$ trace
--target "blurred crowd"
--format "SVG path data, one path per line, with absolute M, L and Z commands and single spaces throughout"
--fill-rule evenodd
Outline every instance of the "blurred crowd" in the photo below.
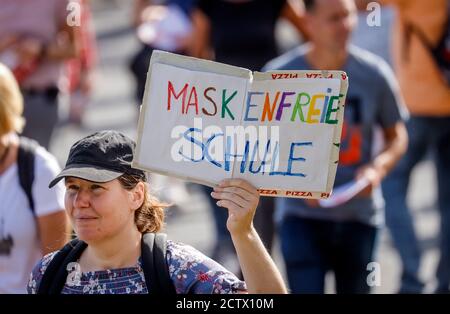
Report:
M 316 69 L 346 71 L 350 79 L 341 144 L 340 160 L 335 187 L 363 178 L 369 182 L 367 188 L 353 199 L 335 208 L 321 208 L 317 201 L 261 197 L 253 223 L 269 253 L 275 237 L 279 238 L 288 287 L 292 293 L 324 293 L 326 273 L 334 272 L 336 293 L 371 293 L 371 288 L 367 282 L 367 265 L 377 259 L 380 232 L 387 228 L 401 260 L 402 272 L 398 276 L 398 293 L 424 293 L 427 283 L 420 278 L 422 255 L 410 206 L 407 201 L 411 172 L 424 157 L 432 160 L 436 168 L 436 210 L 439 214 L 439 262 L 436 268 L 432 292 L 450 293 L 450 0 L 384 0 L 375 2 L 358 0 L 129 0 L 129 25 L 140 46 L 127 61 L 129 74 L 133 76 L 136 113 L 142 101 L 151 53 L 156 49 L 212 60 L 257 71 L 281 69 L 293 70 Z M 44 255 L 61 247 L 70 238 L 69 223 L 64 214 L 64 185 L 49 191 L 48 184 L 61 167 L 49 152 L 56 131 L 67 124 L 80 129 L 88 117 L 93 92 L 97 89 L 95 72 L 99 59 L 94 6 L 112 5 L 114 1 L 88 0 L 0 0 L 0 293 L 24 293 L 31 268 Z M 240 272 L 231 238 L 226 226 L 227 214 L 210 196 L 211 188 L 159 175 L 157 181 L 168 187 L 160 193 L 163 200 L 179 206 L 181 199 L 189 198 L 193 187 L 204 193 L 214 219 L 215 241 L 212 256 L 239 276 Z M 287 29 L 288 45 L 283 46 L 279 36 Z

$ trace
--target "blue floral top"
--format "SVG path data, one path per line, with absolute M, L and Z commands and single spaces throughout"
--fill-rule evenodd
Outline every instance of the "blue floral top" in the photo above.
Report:
M 168 240 L 167 243 L 167 262 L 170 276 L 178 294 L 185 294 L 189 293 L 198 294 L 218 294 L 246 292 L 246 286 L 244 282 L 239 280 L 235 275 L 228 271 L 222 266 L 190 246 Z M 149 292 L 144 277 L 141 260 L 139 259 L 137 265 L 133 267 L 87 272 L 81 273 L 77 280 L 69 280 L 71 275 L 70 273 L 62 291 L 63 294 L 144 294 Z M 43 257 L 34 268 L 31 274 L 27 289 L 29 294 L 36 294 L 43 275 L 49 263 L 55 255 L 56 251 Z

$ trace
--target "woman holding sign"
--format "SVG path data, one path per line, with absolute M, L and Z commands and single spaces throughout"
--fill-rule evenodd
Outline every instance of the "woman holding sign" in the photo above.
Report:
M 50 188 L 64 178 L 66 188 L 65 207 L 78 238 L 59 251 L 46 255 L 34 268 L 28 286 L 28 293 L 61 293 L 68 294 L 105 293 L 109 294 L 132 293 L 285 293 L 286 289 L 279 273 L 253 227 L 252 221 L 259 199 L 258 191 L 244 180 L 225 180 L 214 189 L 212 196 L 218 200 L 218 205 L 228 209 L 227 226 L 238 254 L 245 282 L 241 281 L 223 267 L 190 246 L 162 239 L 161 234 L 154 235 L 162 229 L 164 220 L 164 205 L 149 194 L 145 172 L 131 167 L 135 143 L 123 134 L 112 131 L 101 131 L 84 138 L 72 146 L 65 168 L 50 184 Z

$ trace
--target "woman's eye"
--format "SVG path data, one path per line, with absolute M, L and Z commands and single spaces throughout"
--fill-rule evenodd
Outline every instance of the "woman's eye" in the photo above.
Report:
M 79 189 L 79 187 L 75 185 L 70 185 L 66 186 L 66 189 L 71 191 L 75 191 Z
M 103 187 L 99 185 L 91 185 L 91 190 L 98 191 L 101 189 L 103 189 Z

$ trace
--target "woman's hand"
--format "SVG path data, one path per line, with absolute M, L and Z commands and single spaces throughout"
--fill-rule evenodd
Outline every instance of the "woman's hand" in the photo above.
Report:
M 253 229 L 253 219 L 259 200 L 259 193 L 256 188 L 246 181 L 241 179 L 228 179 L 220 182 L 218 186 L 216 186 L 211 194 L 212 197 L 218 200 L 217 205 L 228 209 L 229 214 L 227 222 L 227 228 L 232 235 L 240 235 L 249 234 Z

